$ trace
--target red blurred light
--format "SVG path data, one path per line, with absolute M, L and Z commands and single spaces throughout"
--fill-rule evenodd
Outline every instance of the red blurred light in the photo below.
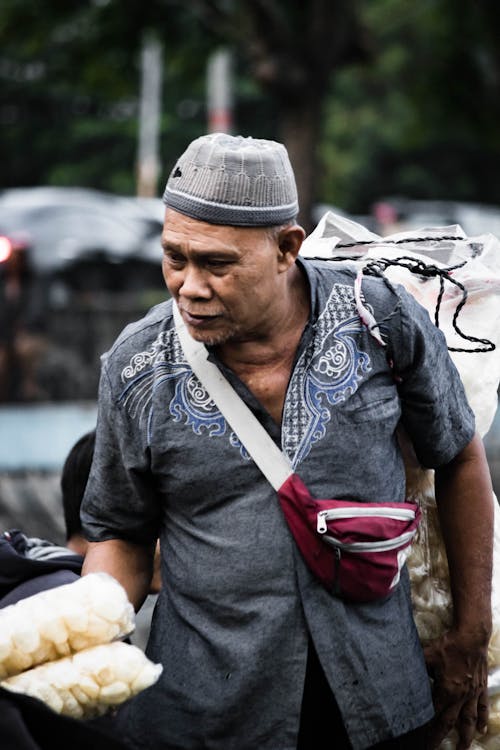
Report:
M 0 236 L 0 263 L 8 260 L 12 252 L 13 246 L 12 248 L 12 243 L 8 238 L 4 236 Z

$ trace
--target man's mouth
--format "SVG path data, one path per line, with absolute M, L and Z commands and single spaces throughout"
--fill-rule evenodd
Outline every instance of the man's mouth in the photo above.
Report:
M 210 314 L 189 312 L 185 309 L 181 309 L 181 313 L 184 320 L 188 325 L 196 326 L 200 326 L 208 324 L 212 322 L 221 316 L 217 314 Z

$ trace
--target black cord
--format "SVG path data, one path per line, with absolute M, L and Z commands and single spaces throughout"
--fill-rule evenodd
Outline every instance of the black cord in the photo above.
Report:
M 397 240 L 391 240 L 382 238 L 377 240 L 363 240 L 347 243 L 340 243 L 335 247 L 340 248 L 344 248 L 377 244 L 395 244 L 395 245 L 407 243 L 412 244 L 410 243 L 435 242 L 448 240 L 455 241 L 465 241 L 466 238 L 454 236 L 442 236 L 438 237 L 426 237 L 410 238 L 408 237 Z

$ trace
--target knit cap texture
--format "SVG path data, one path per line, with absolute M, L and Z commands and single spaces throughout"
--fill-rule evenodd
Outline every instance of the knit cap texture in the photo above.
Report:
M 298 203 L 295 179 L 286 148 L 278 142 L 250 137 L 234 136 L 223 133 L 212 133 L 195 139 L 178 160 L 168 179 L 163 198 L 166 205 L 192 218 L 216 224 L 239 226 L 270 226 L 282 224 L 296 217 L 298 213 Z

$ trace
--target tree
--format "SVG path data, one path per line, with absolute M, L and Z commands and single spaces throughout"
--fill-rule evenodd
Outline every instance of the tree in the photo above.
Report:
M 0 28 L 2 35 L 2 50 L 0 54 L 0 112 L 2 175 L 2 187 L 44 184 L 89 186 L 121 193 L 133 193 L 135 189 L 140 52 L 144 33 L 149 29 L 157 30 L 162 36 L 166 51 L 165 68 L 165 109 L 162 120 L 162 146 L 167 164 L 189 139 L 203 131 L 204 62 L 215 41 L 183 9 L 182 0 L 150 0 L 146 3 L 136 0 L 34 0 L 31 4 L 20 0 L 6 0 L 0 7 Z M 189 98 L 193 106 L 182 109 L 183 99 Z
M 204 0 L 196 5 L 203 23 L 212 29 L 221 29 L 224 36 L 232 40 L 235 48 L 241 52 L 248 64 L 247 72 L 272 99 L 277 110 L 277 135 L 286 145 L 296 173 L 301 206 L 301 221 L 307 229 L 311 227 L 313 203 L 317 198 L 318 146 L 324 133 L 323 126 L 324 104 L 333 78 L 339 69 L 348 64 L 368 60 L 367 47 L 358 19 L 357 4 L 354 0 L 243 0 L 235 3 L 222 0 Z
M 77 173 L 98 188 L 109 184 L 116 189 L 130 184 L 119 162 L 130 168 L 136 125 L 138 77 L 137 63 L 142 36 L 149 27 L 161 35 L 166 52 L 166 102 L 170 107 L 163 120 L 163 143 L 169 136 L 169 147 L 188 133 L 173 121 L 171 87 L 184 88 L 201 99 L 205 62 L 215 45 L 229 41 L 240 56 L 240 68 L 246 77 L 255 79 L 272 102 L 278 131 L 272 134 L 286 143 L 297 175 L 304 224 L 310 225 L 310 210 L 315 196 L 317 146 L 321 138 L 323 105 L 333 75 L 341 66 L 365 56 L 355 3 L 351 0 L 199 0 L 187 6 L 178 0 L 102 0 L 91 2 L 67 2 L 25 3 L 21 0 L 10 0 L 0 13 L 8 43 L 2 52 L 17 70 L 24 70 L 24 81 L 15 75 L 7 77 L 13 125 L 11 145 L 19 141 L 17 129 L 24 130 L 27 141 L 33 112 L 38 119 L 36 155 L 45 162 L 51 149 L 40 134 L 58 133 L 59 167 L 47 173 L 61 182 L 74 180 Z M 112 168 L 113 180 L 98 174 L 103 152 Z M 20 158 L 17 167 L 20 183 L 29 181 L 27 162 Z M 254 118 L 238 125 L 241 131 L 251 127 L 259 134 L 259 124 Z M 192 131 L 203 130 L 203 107 Z M 29 81 L 28 71 L 37 72 Z
M 500 6 L 488 0 L 471 4 L 463 0 L 441 0 L 410 4 L 397 0 L 364 0 L 360 5 L 361 20 L 369 36 L 374 62 L 369 66 L 350 66 L 339 73 L 327 99 L 325 129 L 328 134 L 321 145 L 323 183 L 320 189 L 324 200 L 340 205 L 349 211 L 364 212 L 381 196 L 398 195 L 419 198 L 500 203 L 500 187 L 495 177 L 500 167 L 500 143 L 497 124 L 500 113 L 500 63 L 496 33 L 500 19 Z

